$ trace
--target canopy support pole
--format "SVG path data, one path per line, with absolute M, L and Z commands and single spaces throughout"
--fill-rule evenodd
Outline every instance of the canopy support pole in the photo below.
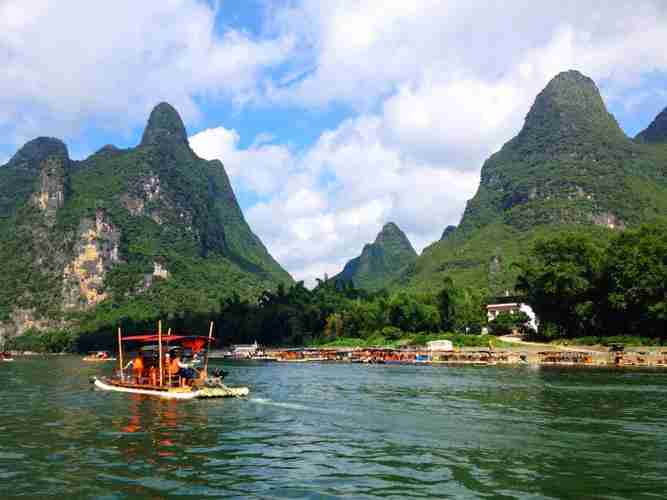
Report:
M 208 377 L 208 362 L 211 343 L 214 324 L 212 320 L 210 323 L 208 339 L 208 344 L 206 353 L 205 357 L 205 361 L 204 372 L 206 377 Z
M 162 386 L 163 384 L 163 369 L 162 346 L 162 323 L 159 319 L 158 326 L 158 335 L 159 357 L 159 385 Z
M 172 383 L 171 376 L 171 363 L 172 361 L 171 356 L 169 357 L 170 364 L 166 366 L 166 368 L 168 376 L 168 385 L 170 388 Z M 171 328 L 169 328 L 167 334 L 167 354 L 169 351 L 169 339 L 171 335 Z
M 124 371 L 122 344 L 121 332 L 121 328 L 119 325 L 118 330 L 118 342 L 119 354 L 120 374 L 121 380 L 124 380 Z

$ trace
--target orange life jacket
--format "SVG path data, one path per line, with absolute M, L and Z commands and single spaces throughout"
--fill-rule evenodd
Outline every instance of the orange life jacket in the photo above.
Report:
M 171 375 L 177 375 L 180 369 L 179 364 L 179 358 L 174 358 L 170 360 L 169 369 L 169 371 Z
M 143 360 L 142 358 L 138 356 L 138 357 L 134 359 L 132 367 L 133 372 L 135 372 L 138 376 L 141 375 L 144 369 L 144 365 Z

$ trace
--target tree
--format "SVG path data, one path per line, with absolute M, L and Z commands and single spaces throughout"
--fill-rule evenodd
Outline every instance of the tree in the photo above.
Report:
M 617 236 L 609 249 L 604 272 L 604 282 L 606 294 L 606 307 L 605 316 L 607 330 L 619 334 L 634 334 L 646 336 L 667 337 L 667 223 L 657 223 L 649 225 L 645 225 L 635 230 L 627 230 Z
M 568 233 L 549 240 L 541 240 L 536 243 L 525 260 L 518 264 L 519 271 L 516 288 L 525 295 L 527 301 L 540 319 L 540 334 L 548 336 L 571 337 L 584 334 L 590 335 L 599 330 L 601 325 L 597 307 L 600 301 L 600 283 L 604 254 L 604 250 L 589 237 L 576 234 Z
M 488 294 L 485 290 L 478 290 L 467 288 L 458 291 L 456 295 L 457 298 L 454 309 L 454 330 L 460 332 L 479 334 L 487 321 L 487 315 L 485 305 L 485 299 Z
M 443 287 L 437 296 L 438 308 L 440 316 L 441 329 L 444 331 L 452 331 L 454 328 L 455 314 L 456 290 L 454 283 L 451 277 L 445 276 L 443 283 Z
M 496 335 L 508 335 L 513 333 L 516 331 L 523 334 L 527 329 L 527 324 L 529 323 L 530 319 L 526 313 L 522 311 L 508 312 L 505 311 L 498 314 L 496 318 L 489 322 L 489 329 L 491 334 Z
M 389 320 L 392 326 L 396 327 L 406 332 L 431 331 L 436 331 L 440 322 L 440 317 L 437 308 L 418 300 L 415 296 L 405 292 L 397 292 L 391 299 L 389 303 Z

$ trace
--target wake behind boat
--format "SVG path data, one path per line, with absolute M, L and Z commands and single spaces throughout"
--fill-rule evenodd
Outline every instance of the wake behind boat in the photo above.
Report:
M 192 399 L 247 396 L 250 390 L 246 387 L 228 387 L 222 382 L 226 373 L 221 370 L 213 370 L 209 376 L 208 369 L 208 355 L 213 337 L 213 323 L 211 322 L 208 337 L 189 335 L 179 335 L 171 334 L 171 329 L 166 335 L 162 334 L 161 322 L 158 323 L 158 333 L 123 337 L 120 327 L 118 332 L 119 369 L 117 375 L 110 377 L 92 377 L 91 382 L 100 390 L 149 395 L 163 398 L 187 400 Z M 123 343 L 135 342 L 143 344 L 133 359 L 127 365 L 123 366 Z M 204 355 L 204 366 L 200 368 L 202 351 Z

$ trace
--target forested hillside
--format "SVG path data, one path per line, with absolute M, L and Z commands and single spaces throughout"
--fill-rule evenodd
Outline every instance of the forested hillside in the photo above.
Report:
M 292 283 L 291 277 L 280 267 L 246 223 L 221 162 L 200 160 L 189 147 L 185 128 L 176 110 L 164 102 L 153 109 L 139 146 L 123 150 L 108 145 L 83 161 L 70 160 L 66 146 L 55 138 L 38 138 L 24 145 L 5 166 L 0 167 L 0 335 L 7 337 L 32 329 L 43 330 L 62 328 L 89 331 L 124 319 L 147 320 L 167 315 L 216 311 L 224 298 L 236 294 L 248 298 L 257 297 L 265 290 Z

